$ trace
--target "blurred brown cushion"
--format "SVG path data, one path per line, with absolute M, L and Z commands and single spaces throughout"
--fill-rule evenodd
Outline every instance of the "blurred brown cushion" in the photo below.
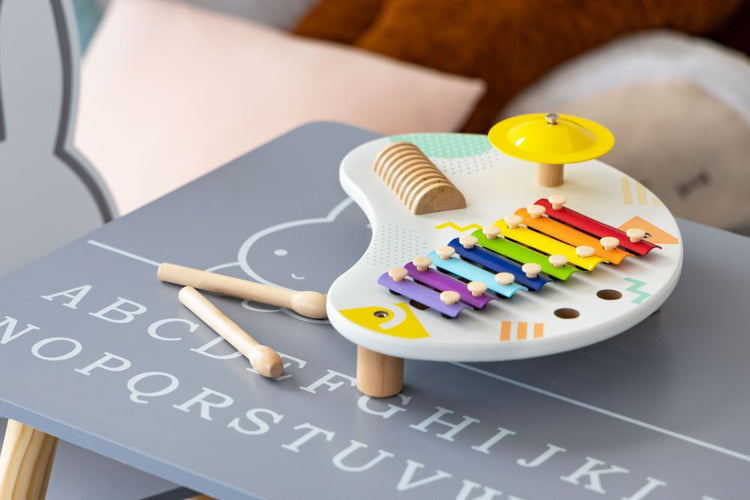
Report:
M 342 43 L 353 44 L 372 24 L 380 11 L 384 0 L 322 0 L 310 10 L 293 31 L 297 35 L 334 41 Z
M 690 33 L 703 33 L 723 22 L 742 0 L 695 0 L 687 3 L 682 0 L 524 0 L 474 0 L 470 2 L 459 0 L 386 0 L 373 25 L 356 43 L 360 47 L 399 59 L 431 67 L 447 72 L 479 77 L 488 82 L 488 92 L 464 130 L 483 132 L 491 125 L 491 116 L 516 93 L 560 63 L 626 33 L 650 28 L 667 27 Z M 349 2 L 322 2 L 332 6 Z

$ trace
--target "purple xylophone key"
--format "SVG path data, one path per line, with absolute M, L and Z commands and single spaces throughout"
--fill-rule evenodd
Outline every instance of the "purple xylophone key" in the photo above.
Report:
M 477 309 L 483 309 L 490 300 L 497 298 L 485 293 L 476 297 L 468 290 L 465 282 L 455 279 L 438 271 L 432 269 L 428 269 L 424 271 L 418 271 L 414 265 L 410 262 L 404 266 L 408 273 L 413 279 L 430 287 L 441 291 L 452 290 L 459 293 L 461 301 Z

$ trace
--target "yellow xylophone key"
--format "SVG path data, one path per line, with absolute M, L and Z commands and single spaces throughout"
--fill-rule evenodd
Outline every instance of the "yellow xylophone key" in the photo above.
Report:
M 570 263 L 581 268 L 591 271 L 599 264 L 607 261 L 598 256 L 594 255 L 587 257 L 580 257 L 576 252 L 576 248 L 572 246 L 538 232 L 532 230 L 526 227 L 509 228 L 504 220 L 500 219 L 494 224 L 501 228 L 502 235 L 510 239 L 537 250 L 550 255 L 564 255 Z
M 524 224 L 535 230 L 574 246 L 588 246 L 594 249 L 594 253 L 603 259 L 614 264 L 618 265 L 627 257 L 633 257 L 633 255 L 619 248 L 611 250 L 605 250 L 601 245 L 598 239 L 576 229 L 548 217 L 544 217 L 532 218 L 525 207 L 516 210 L 515 214 L 521 217 Z

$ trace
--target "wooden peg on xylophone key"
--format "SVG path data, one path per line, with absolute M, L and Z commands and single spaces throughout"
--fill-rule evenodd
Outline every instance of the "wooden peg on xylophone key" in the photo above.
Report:
M 474 248 L 478 241 L 478 240 L 475 236 L 469 235 L 464 235 L 459 238 L 459 243 L 466 249 L 470 249 Z
M 408 272 L 405 268 L 401 267 L 394 267 L 389 269 L 388 273 L 392 280 L 398 282 L 403 281 L 406 276 L 407 276 Z
M 482 229 L 483 234 L 488 238 L 486 239 L 492 240 L 496 238 L 501 235 L 501 230 L 498 226 L 492 225 L 486 225 Z
M 595 252 L 595 250 L 592 246 L 583 245 L 581 246 L 576 247 L 575 251 L 577 256 L 584 258 L 593 256 Z
M 562 255 L 550 255 L 548 259 L 549 263 L 555 267 L 558 268 L 563 266 L 567 264 L 568 260 L 566 256 Z
M 412 264 L 416 267 L 417 271 L 423 272 L 427 270 L 432 263 L 432 260 L 428 257 L 420 256 L 413 259 Z
M 460 299 L 460 294 L 455 291 L 450 290 L 441 292 L 439 296 L 441 301 L 447 305 L 452 305 L 457 303 Z
M 510 215 L 506 216 L 505 221 L 507 224 L 508 228 L 513 229 L 518 228 L 523 221 L 523 219 L 521 216 L 513 214 L 514 215 Z
M 522 271 L 526 274 L 527 278 L 531 279 L 536 278 L 542 269 L 540 265 L 536 263 L 527 263 L 522 265 Z
M 487 289 L 487 284 L 481 281 L 472 281 L 467 284 L 467 289 L 471 292 L 472 296 L 477 297 L 482 296 Z
M 508 272 L 500 272 L 495 275 L 495 280 L 498 284 L 503 285 L 509 285 L 515 282 L 515 277 L 512 273 Z
M 637 228 L 630 228 L 626 230 L 626 234 L 630 240 L 630 241 L 634 243 L 639 242 L 645 238 L 646 233 L 643 229 Z
M 619 244 L 619 239 L 611 236 L 600 238 L 600 242 L 603 248 L 608 251 L 613 250 L 617 248 Z
M 441 260 L 446 260 L 451 258 L 455 253 L 455 249 L 449 246 L 441 246 L 436 248 L 435 252 L 439 256 Z
M 543 216 L 546 211 L 545 207 L 541 205 L 532 205 L 527 208 L 527 211 L 532 218 L 539 218 Z
M 557 194 L 548 196 L 548 200 L 554 210 L 560 210 L 567 201 L 565 196 Z

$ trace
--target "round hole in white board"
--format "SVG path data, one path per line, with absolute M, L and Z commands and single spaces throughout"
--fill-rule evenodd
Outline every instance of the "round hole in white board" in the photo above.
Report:
M 616 290 L 612 289 L 602 289 L 597 292 L 597 297 L 604 300 L 617 300 L 622 297 L 622 293 Z
M 559 308 L 554 311 L 555 316 L 564 319 L 573 319 L 579 317 L 580 313 L 576 309 L 568 308 Z

